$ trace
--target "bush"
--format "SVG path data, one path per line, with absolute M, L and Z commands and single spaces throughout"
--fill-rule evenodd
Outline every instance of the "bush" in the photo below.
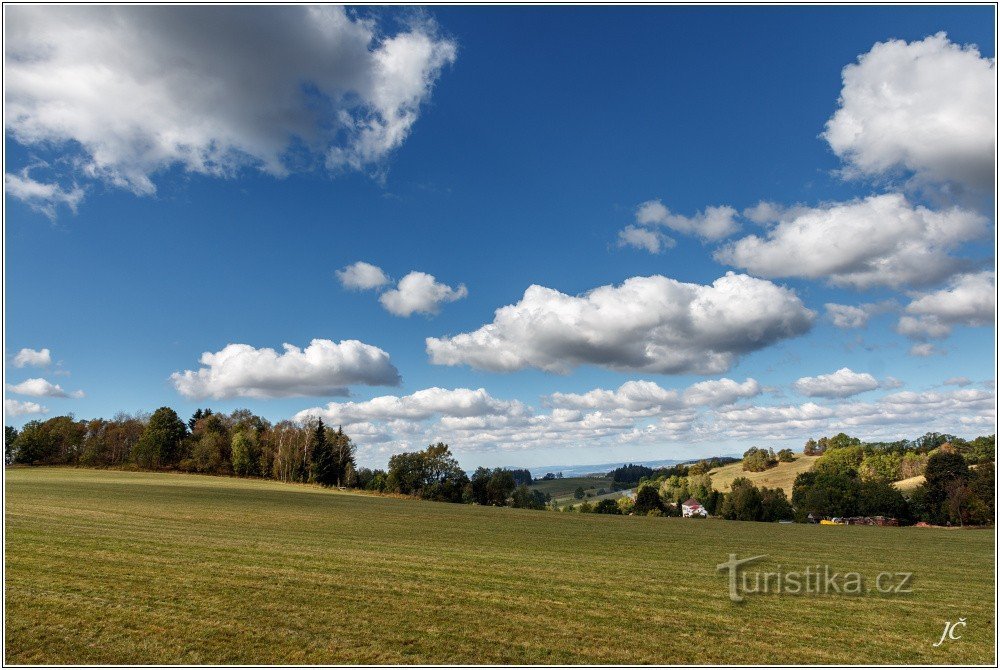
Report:
M 639 487 L 634 506 L 635 513 L 641 515 L 645 515 L 652 511 L 657 510 L 663 513 L 663 503 L 656 488 L 652 486 Z
M 606 514 L 621 515 L 622 511 L 614 500 L 610 499 L 602 499 L 594 506 L 594 512 L 600 514 Z
M 764 471 L 775 466 L 778 462 L 773 450 L 767 450 L 754 447 L 752 447 L 744 453 L 743 463 L 742 467 L 744 471 L 759 472 Z

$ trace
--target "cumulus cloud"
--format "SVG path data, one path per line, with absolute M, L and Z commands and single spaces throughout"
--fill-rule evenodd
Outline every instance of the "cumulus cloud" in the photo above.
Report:
M 12 139 L 39 152 L 62 150 L 63 181 L 96 180 L 143 195 L 155 193 L 154 175 L 174 167 L 196 174 L 229 177 L 249 168 L 277 176 L 322 165 L 333 171 L 377 166 L 406 139 L 443 68 L 456 59 L 457 44 L 442 36 L 430 20 L 414 21 L 394 35 L 375 19 L 362 19 L 338 6 L 227 7 L 212 6 L 17 6 L 5 13 L 5 96 L 7 127 Z M 50 185 L 52 201 L 79 204 L 79 192 Z M 20 184 L 13 192 L 40 200 L 45 186 Z
M 13 365 L 18 368 L 22 368 L 26 366 L 43 367 L 50 365 L 52 361 L 50 351 L 47 347 L 40 350 L 35 350 L 27 348 L 22 348 L 13 359 Z
M 933 283 L 961 270 L 966 263 L 948 253 L 963 243 L 983 236 L 986 231 L 986 219 L 974 212 L 958 208 L 936 211 L 910 204 L 902 194 L 890 193 L 848 202 L 828 204 L 809 209 L 798 209 L 785 216 L 763 236 L 753 235 L 742 238 L 722 247 L 715 252 L 715 260 L 741 268 L 761 277 L 798 277 L 810 279 L 827 279 L 831 284 L 861 289 L 882 286 L 895 287 Z
M 280 354 L 270 348 L 257 348 L 244 344 L 229 344 L 220 351 L 203 353 L 199 362 L 204 366 L 196 371 L 173 372 L 171 379 L 178 392 L 190 399 L 214 398 L 221 399 L 240 397 L 265 398 L 301 396 L 347 395 L 347 386 L 358 384 L 377 386 L 397 386 L 401 381 L 398 371 L 390 362 L 388 352 L 356 340 L 346 340 L 338 343 L 325 339 L 314 339 L 305 350 L 290 344 L 283 344 L 284 353 Z
M 684 406 L 678 391 L 664 389 L 654 382 L 648 381 L 630 381 L 621 385 L 617 390 L 595 389 L 582 394 L 552 393 L 547 399 L 547 403 L 556 408 L 576 410 L 625 410 L 629 412 L 639 413 L 672 409 Z
M 628 225 L 618 233 L 618 247 L 632 247 L 645 250 L 656 255 L 664 250 L 672 248 L 676 245 L 676 241 L 659 231 L 632 225 Z
M 847 402 L 829 406 L 808 402 L 798 405 L 742 407 L 718 410 L 712 422 L 706 426 L 706 433 L 716 435 L 723 434 L 736 439 L 743 438 L 798 439 L 837 432 L 849 427 L 852 434 L 862 430 L 868 439 L 876 439 L 881 435 L 897 438 L 915 430 L 960 431 L 967 434 L 988 430 L 995 424 L 995 391 L 964 389 L 944 393 L 930 392 L 901 392 L 887 395 L 870 402 Z
M 464 388 L 448 389 L 434 387 L 418 391 L 406 396 L 380 396 L 364 402 L 332 402 L 325 406 L 307 409 L 297 413 L 295 418 L 300 421 L 312 418 L 322 418 L 330 423 L 348 425 L 364 422 L 401 420 L 418 421 L 437 416 L 460 418 L 491 416 L 521 416 L 526 414 L 527 408 L 518 401 L 508 401 L 495 399 L 483 388 L 473 390 Z
M 360 402 L 335 402 L 301 411 L 294 418 L 303 422 L 316 417 L 340 426 L 361 445 L 360 458 L 381 457 L 443 440 L 458 451 L 545 449 L 578 446 L 582 440 L 593 446 L 694 444 L 716 445 L 721 441 L 767 438 L 804 440 L 817 435 L 832 434 L 851 426 L 851 432 L 873 440 L 886 435 L 891 439 L 928 430 L 974 433 L 992 426 L 994 389 L 967 389 L 945 393 L 899 392 L 866 402 L 835 402 L 827 404 L 811 401 L 796 405 L 756 405 L 749 402 L 762 391 L 756 381 L 720 379 L 696 383 L 684 389 L 666 389 L 651 381 L 630 381 L 613 390 L 597 388 L 583 393 L 555 393 L 543 398 L 546 414 L 520 402 L 493 397 L 487 390 L 428 388 L 405 396 L 387 395 Z M 895 380 L 885 380 L 880 388 L 893 388 Z
M 30 169 L 26 168 L 17 173 L 8 173 L 4 175 L 5 194 L 24 202 L 33 209 L 54 220 L 57 215 L 57 211 L 60 206 L 65 206 L 75 213 L 79 204 L 84 199 L 84 190 L 76 185 L 65 188 L 56 183 L 47 183 L 35 180 L 28 174 Z
M 336 275 L 344 288 L 355 290 L 364 290 L 377 289 L 389 283 L 390 280 L 380 267 L 363 261 L 359 261 L 336 271 Z
M 877 303 L 866 303 L 855 306 L 833 303 L 824 304 L 827 318 L 838 328 L 847 329 L 861 328 L 865 327 L 872 316 L 895 309 L 897 305 L 892 301 L 885 301 Z
M 996 278 L 990 270 L 978 273 L 961 275 L 952 279 L 947 288 L 917 295 L 905 309 L 906 314 L 899 319 L 896 331 L 915 339 L 940 338 L 948 336 L 954 326 L 961 325 L 973 327 L 992 325 L 996 307 Z
M 455 288 L 436 281 L 434 276 L 423 272 L 412 271 L 400 280 L 396 288 L 385 292 L 378 298 L 385 309 L 396 316 L 408 317 L 415 313 L 431 315 L 439 313 L 442 304 L 467 297 L 468 293 L 464 283 Z
M 658 199 L 642 203 L 638 208 L 636 214 L 636 222 L 645 226 L 660 225 L 685 234 L 694 235 L 708 241 L 715 241 L 729 236 L 739 230 L 738 213 L 734 208 L 727 206 L 711 206 L 693 216 L 689 217 L 673 213 Z
M 847 176 L 876 177 L 904 172 L 913 175 L 919 182 L 954 183 L 979 189 L 992 189 L 994 180 L 994 152 L 996 140 L 996 75 L 994 59 L 982 57 L 975 46 L 962 46 L 952 43 L 943 32 L 918 41 L 892 40 L 878 43 L 843 70 L 843 84 L 838 109 L 827 123 L 823 136 L 836 154 L 845 161 Z
M 85 394 L 79 390 L 71 392 L 64 391 L 60 385 L 51 383 L 43 378 L 30 378 L 18 384 L 7 384 L 7 390 L 15 394 L 37 397 L 77 398 L 83 398 Z
M 868 373 L 857 373 L 845 366 L 833 373 L 820 375 L 813 377 L 802 377 L 793 383 L 793 387 L 798 393 L 811 397 L 834 398 L 844 398 L 880 388 L 880 384 L 876 378 Z
M 808 331 L 815 316 L 792 291 L 764 280 L 728 273 L 708 286 L 681 282 L 663 276 L 633 277 L 619 286 L 603 286 L 577 297 L 537 285 L 530 286 L 518 303 L 496 309 L 494 321 L 472 332 L 448 337 L 427 338 L 427 350 L 433 363 L 445 365 L 466 364 L 481 370 L 510 371 L 531 367 L 563 374 L 584 363 L 616 370 L 665 374 L 686 373 L 714 374 L 726 371 L 739 356 Z
M 15 399 L 4 399 L 4 412 L 6 417 L 12 418 L 25 415 L 42 414 L 48 413 L 49 409 L 35 402 L 20 401 Z
M 726 378 L 716 380 L 708 380 L 696 383 L 684 391 L 684 401 L 689 405 L 718 407 L 731 405 L 742 399 L 748 399 L 759 395 L 763 392 L 760 385 L 756 380 L 749 378 L 742 383 Z

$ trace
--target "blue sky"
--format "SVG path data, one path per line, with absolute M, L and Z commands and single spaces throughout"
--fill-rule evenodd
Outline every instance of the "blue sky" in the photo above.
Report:
M 954 97 L 967 94 L 996 118 L 993 7 L 433 8 L 420 14 L 394 8 L 339 14 L 329 44 L 359 43 L 351 58 L 318 39 L 301 50 L 335 74 L 317 74 L 313 137 L 290 141 L 275 120 L 292 125 L 288 111 L 263 108 L 283 83 L 309 81 L 301 53 L 289 46 L 280 66 L 255 62 L 253 25 L 274 25 L 269 44 L 291 44 L 315 16 L 257 24 L 233 13 L 213 15 L 233 39 L 176 40 L 169 23 L 184 25 L 190 17 L 142 17 L 154 41 L 120 33 L 106 12 L 149 10 L 83 8 L 94 43 L 55 49 L 48 62 L 24 64 L 39 34 L 59 47 L 70 20 L 45 8 L 8 10 L 10 42 L 5 194 L 6 424 L 69 412 L 84 418 L 170 405 L 185 417 L 198 407 L 249 408 L 276 422 L 317 407 L 333 420 L 356 419 L 361 461 L 381 465 L 393 452 L 446 438 L 466 466 L 681 458 L 741 451 L 753 444 L 791 446 L 840 426 L 864 437 L 916 436 L 932 428 L 969 436 L 995 431 L 993 189 L 958 167 L 992 156 L 996 132 Z M 769 284 L 797 323 L 775 313 L 763 338 L 734 325 L 727 359 L 707 372 L 698 345 L 670 372 L 659 353 L 642 369 L 609 350 L 579 354 L 579 343 L 561 342 L 503 372 L 487 360 L 497 348 L 449 350 L 460 362 L 434 365 L 425 340 L 476 332 L 534 284 L 572 296 L 650 275 L 706 288 L 729 271 Z M 398 387 L 349 382 L 371 374 L 325 360 L 313 372 L 331 388 L 302 392 L 289 380 L 226 381 L 255 367 L 226 370 L 185 397 L 170 375 L 207 367 L 198 357 L 236 343 L 279 351 L 285 342 L 305 349 L 312 339 L 357 340 L 384 353 L 403 379 Z M 811 260 L 796 253 L 767 265 L 752 247 L 720 258 L 720 249 L 779 230 L 808 232 L 810 243 L 833 247 L 901 225 L 886 249 L 881 279 L 862 278 L 847 258 L 836 272 L 787 268 Z M 902 40 L 857 72 L 861 86 L 886 79 L 913 99 L 886 142 L 878 130 L 887 109 L 847 90 L 842 69 L 889 39 Z M 468 296 L 430 306 L 437 314 L 393 315 L 378 298 L 413 270 Z M 683 400 L 692 384 L 725 378 L 746 386 L 732 405 Z M 393 282 L 376 290 L 345 289 L 335 272 L 359 261 L 377 265 Z M 836 147 L 821 133 L 842 108 L 871 131 Z M 707 207 L 732 207 L 731 234 L 706 237 L 693 217 Z M 644 380 L 679 398 L 625 399 L 590 393 Z M 407 397 L 428 388 L 485 390 L 484 395 L 395 401 L 377 409 L 362 403 L 377 396 Z M 864 327 L 838 328 L 825 304 L 877 306 Z M 38 85 L 51 76 L 85 78 L 116 105 L 104 108 L 83 92 Z M 905 256 L 909 225 L 947 232 L 926 242 L 933 259 Z M 628 225 L 675 245 L 657 252 L 618 243 Z M 854 376 L 817 381 L 823 395 L 804 395 L 794 382 L 845 369 Z M 637 219 L 643 203 L 658 202 L 682 219 Z M 52 362 L 17 367 L 17 352 L 49 348 Z M 921 137 L 922 120 L 936 114 L 955 135 Z M 602 316 L 593 336 L 617 337 L 631 325 Z M 782 209 L 774 220 L 755 222 L 746 212 L 763 200 Z M 29 379 L 43 379 L 83 398 L 52 397 L 51 387 L 14 387 Z M 372 54 L 406 65 L 397 76 L 363 62 Z M 119 86 L 98 78 L 80 62 L 119 69 Z M 849 204 L 897 196 L 876 217 Z M 96 46 L 110 41 L 127 50 L 153 48 L 127 59 Z M 231 92 L 224 105 L 190 81 Z M 508 354 L 518 358 L 524 346 L 506 331 Z M 330 395 L 347 378 L 350 397 Z M 230 141 L 242 154 L 213 153 Z M 136 75 L 144 58 L 159 65 Z M 52 112 L 71 109 L 72 124 Z M 48 413 L 22 413 L 34 402 Z M 205 65 L 218 56 L 230 69 Z M 772 238 L 773 254 L 789 252 Z M 246 92 L 261 81 L 261 98 Z

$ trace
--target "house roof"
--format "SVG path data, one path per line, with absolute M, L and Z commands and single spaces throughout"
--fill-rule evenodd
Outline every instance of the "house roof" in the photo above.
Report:
M 684 506 L 690 506 L 688 507 L 697 506 L 701 507 L 701 503 L 697 500 L 692 497 L 688 499 L 682 503 Z

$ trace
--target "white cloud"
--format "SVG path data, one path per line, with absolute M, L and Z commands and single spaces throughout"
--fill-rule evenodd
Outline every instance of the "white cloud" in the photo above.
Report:
M 298 412 L 294 419 L 301 421 L 314 417 L 322 418 L 330 423 L 347 425 L 375 421 L 390 421 L 405 420 L 409 422 L 425 420 L 435 416 L 461 418 L 494 416 L 509 417 L 524 416 L 528 410 L 520 401 L 508 401 L 495 399 L 483 388 L 473 390 L 464 388 L 448 389 L 433 387 L 405 396 L 386 395 L 361 402 L 332 402 L 323 407 L 315 407 Z
M 734 208 L 727 206 L 711 206 L 691 217 L 687 217 L 673 213 L 658 199 L 642 203 L 638 208 L 636 214 L 636 222 L 644 226 L 662 225 L 678 232 L 697 236 L 705 240 L 713 241 L 721 239 L 733 234 L 739 229 L 738 213 Z
M 987 230 L 985 218 L 974 212 L 957 208 L 934 212 L 922 206 L 913 207 L 903 195 L 891 193 L 848 202 L 823 205 L 810 209 L 798 209 L 783 218 L 762 237 L 755 235 L 742 238 L 720 248 L 715 253 L 716 260 L 741 268 L 761 277 L 800 277 L 810 279 L 824 278 L 835 285 L 864 289 L 879 285 L 895 287 L 933 283 L 962 269 L 963 261 L 947 253 L 963 243 L 983 236 Z
M 18 173 L 5 173 L 4 178 L 4 187 L 5 194 L 24 202 L 30 207 L 51 219 L 55 219 L 59 205 L 65 206 L 75 213 L 79 204 L 83 199 L 85 190 L 75 185 L 70 188 L 64 188 L 56 183 L 46 183 L 34 180 L 29 174 L 29 169 L 25 168 Z
M 996 140 L 996 75 L 994 59 L 982 57 L 975 46 L 960 46 L 949 41 L 943 32 L 909 44 L 899 39 L 877 43 L 855 63 L 845 67 L 839 108 L 827 123 L 823 136 L 836 154 L 846 162 L 848 176 L 883 176 L 905 171 L 921 182 L 944 183 L 953 182 L 980 189 L 992 189 L 994 180 L 994 152 Z
M 363 261 L 359 261 L 336 271 L 336 275 L 344 288 L 356 290 L 364 290 L 377 289 L 389 283 L 391 279 L 377 266 Z
M 909 354 L 916 357 L 929 357 L 933 355 L 943 354 L 944 352 L 940 349 L 929 343 L 914 343 L 909 350 Z
M 682 407 L 683 403 L 677 391 L 664 389 L 654 382 L 648 381 L 630 381 L 623 384 L 616 390 L 595 389 L 582 394 L 552 393 L 547 399 L 547 403 L 556 408 L 579 410 L 625 410 L 632 413 L 655 412 Z
M 739 400 L 759 396 L 762 392 L 762 388 L 756 380 L 749 378 L 742 383 L 726 378 L 716 380 L 708 380 L 696 383 L 689 387 L 684 393 L 684 400 L 689 405 L 718 407 L 731 405 Z
M 633 277 L 619 286 L 601 286 L 579 297 L 536 285 L 528 287 L 519 303 L 496 309 L 494 321 L 473 332 L 426 340 L 432 363 L 447 365 L 466 364 L 481 370 L 510 371 L 531 367 L 564 374 L 578 365 L 590 364 L 617 370 L 665 374 L 684 373 L 714 374 L 726 371 L 739 356 L 808 331 L 814 316 L 792 291 L 764 280 L 728 273 L 708 286 L 680 282 L 663 276 Z
M 908 313 L 901 317 L 897 325 L 897 331 L 915 339 L 947 337 L 954 326 L 961 325 L 975 327 L 993 324 L 996 305 L 996 288 L 995 277 L 990 270 L 978 273 L 961 275 L 952 279 L 947 288 L 918 295 L 904 310 Z
M 79 390 L 71 392 L 66 392 L 59 384 L 53 384 L 42 378 L 30 378 L 18 384 L 7 384 L 7 390 L 16 394 L 37 397 L 80 398 L 85 396 L 84 392 Z
M 672 248 L 676 245 L 676 241 L 659 231 L 632 225 L 628 225 L 618 233 L 618 247 L 624 247 L 628 246 L 645 250 L 656 255 L 664 250 Z
M 782 406 L 734 404 L 759 394 L 760 387 L 752 378 L 740 383 L 725 379 L 697 383 L 682 391 L 663 388 L 651 381 L 628 381 L 615 390 L 596 389 L 583 393 L 555 393 L 542 399 L 549 413 L 540 413 L 518 401 L 495 398 L 485 390 L 428 388 L 405 396 L 388 395 L 361 402 L 336 402 L 300 411 L 294 419 L 300 421 L 319 416 L 332 425 L 340 425 L 361 445 L 360 458 L 384 458 L 389 454 L 443 441 L 459 452 L 565 448 L 579 447 L 580 443 L 608 447 L 639 444 L 699 449 L 701 454 L 718 453 L 718 444 L 772 438 L 802 442 L 807 438 L 846 430 L 865 439 L 894 439 L 931 430 L 969 435 L 989 430 L 992 425 L 994 391 L 966 389 L 945 393 L 896 392 L 868 402 L 806 403 Z M 893 388 L 896 380 L 886 379 L 880 388 Z
M 828 303 L 824 305 L 827 317 L 836 327 L 844 329 L 861 328 L 865 327 L 871 317 L 877 314 L 895 309 L 897 305 L 892 301 L 885 301 L 877 303 L 866 303 L 855 306 L 833 303 Z
M 15 356 L 13 360 L 13 365 L 18 368 L 22 368 L 26 366 L 43 367 L 50 365 L 52 361 L 50 351 L 47 347 L 40 350 L 34 350 L 27 348 L 22 348 Z
M 456 289 L 436 281 L 435 277 L 424 272 L 412 271 L 400 280 L 396 288 L 384 292 L 379 299 L 384 308 L 396 316 L 409 317 L 415 312 L 430 315 L 439 313 L 442 303 L 451 302 L 467 297 L 468 292 L 464 284 L 460 284 Z
M 968 377 L 962 376 L 948 378 L 941 383 L 947 386 L 955 386 L 964 387 L 972 384 L 972 381 Z
M 49 409 L 35 402 L 26 402 L 13 399 L 4 399 L 4 412 L 7 418 L 12 418 L 27 415 L 48 413 Z
M 171 378 L 180 395 L 193 399 L 211 398 L 220 399 L 239 397 L 264 398 L 302 396 L 346 395 L 348 385 L 396 386 L 400 383 L 399 372 L 390 362 L 388 352 L 353 339 L 338 343 L 325 339 L 314 339 L 304 350 L 290 344 L 284 344 L 284 353 L 279 354 L 272 348 L 257 348 L 244 344 L 229 344 L 220 351 L 203 353 L 199 362 L 204 366 L 198 370 L 172 373 Z
M 922 433 L 928 430 L 966 434 L 974 434 L 992 429 L 995 422 L 995 391 L 964 389 L 944 393 L 928 392 L 901 392 L 887 395 L 870 402 L 848 402 L 824 406 L 811 401 L 798 405 L 742 407 L 718 410 L 710 423 L 706 424 L 702 434 L 717 439 L 723 435 L 733 439 L 803 439 L 845 430 L 851 434 L 861 433 L 864 439 L 877 439 L 881 436 L 896 439 L 907 434 Z
M 374 19 L 362 19 L 338 6 L 225 7 L 217 6 L 17 6 L 5 12 L 5 98 L 7 127 L 12 139 L 35 150 L 63 149 L 68 178 L 97 180 L 141 194 L 155 193 L 155 174 L 177 166 L 191 173 L 228 177 L 250 168 L 278 176 L 324 164 L 331 170 L 366 169 L 379 164 L 406 139 L 443 68 L 456 59 L 456 43 L 440 36 L 431 20 L 415 21 L 393 36 Z
M 872 390 L 878 389 L 880 385 L 877 379 L 869 373 L 857 373 L 848 368 L 844 367 L 832 373 L 820 375 L 813 377 L 802 377 L 793 383 L 793 387 L 798 393 L 811 397 L 834 398 L 844 398 Z

